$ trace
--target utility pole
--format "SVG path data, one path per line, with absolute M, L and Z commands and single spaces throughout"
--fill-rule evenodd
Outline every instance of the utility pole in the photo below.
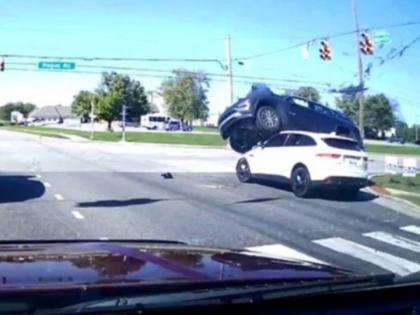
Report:
M 91 110 L 90 114 L 91 124 L 91 130 L 90 139 L 93 140 L 94 140 L 94 126 L 95 114 L 94 116 L 95 109 L 95 105 L 94 100 L 91 100 Z
M 226 37 L 225 41 L 226 57 L 227 62 L 226 69 L 228 73 L 228 85 L 229 99 L 231 105 L 234 101 L 233 84 L 233 78 L 232 59 L 231 42 L 231 38 L 229 33 Z
M 416 132 L 415 130 L 416 138 L 415 136 L 417 142 L 419 140 L 418 133 L 418 126 L 419 128 L 418 116 L 420 115 L 416 114 L 415 128 Z
M 126 129 L 125 131 L 126 123 L 126 105 L 123 105 L 122 108 L 122 136 L 121 140 L 122 142 L 126 142 Z
M 362 88 L 364 87 L 363 70 L 363 66 L 361 53 L 359 45 L 360 37 L 360 29 L 358 17 L 356 4 L 356 0 L 352 0 L 352 9 L 355 23 L 356 31 L 356 45 L 357 53 L 358 67 L 359 87 Z M 362 139 L 363 137 L 364 139 L 364 108 L 363 91 L 358 92 L 359 112 L 359 127 Z
M 153 104 L 154 100 L 154 92 L 155 91 L 151 90 L 149 91 L 148 92 L 149 96 L 150 94 L 150 103 Z

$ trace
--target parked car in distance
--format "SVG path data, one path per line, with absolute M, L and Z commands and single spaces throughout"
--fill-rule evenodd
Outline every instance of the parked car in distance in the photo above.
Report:
M 166 124 L 165 129 L 167 131 L 192 131 L 192 126 L 188 124 L 182 122 L 178 120 L 171 120 Z
M 405 139 L 401 137 L 391 136 L 392 137 L 388 138 L 388 142 L 390 143 L 394 143 L 405 144 Z
M 331 134 L 299 131 L 283 131 L 273 136 L 241 157 L 238 162 L 236 168 L 237 177 L 242 182 L 248 182 L 255 178 L 285 181 L 291 184 L 292 192 L 299 197 L 309 197 L 316 188 L 327 187 L 337 187 L 344 193 L 350 196 L 358 194 L 359 189 L 368 185 L 367 172 L 367 156 L 356 140 Z
M 348 117 L 341 113 L 326 106 L 298 97 L 287 95 L 275 95 L 267 86 L 259 84 L 254 84 L 251 90 L 245 98 L 240 99 L 235 103 L 227 108 L 223 114 L 219 117 L 218 125 L 219 131 L 224 140 L 229 138 L 229 142 L 232 149 L 243 154 L 248 151 L 259 142 L 267 139 L 274 134 L 282 130 L 301 130 L 326 133 L 334 132 L 334 133 L 355 139 L 362 148 L 363 144 L 358 128 Z

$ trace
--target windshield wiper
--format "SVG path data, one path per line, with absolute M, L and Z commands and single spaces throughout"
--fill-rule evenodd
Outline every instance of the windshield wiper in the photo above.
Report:
M 335 280 L 310 282 L 305 284 L 281 283 L 275 283 L 255 284 L 214 288 L 209 289 L 205 288 L 194 290 L 186 290 L 174 292 L 154 294 L 148 294 L 132 296 L 121 296 L 105 299 L 96 300 L 72 305 L 57 309 L 47 310 L 39 310 L 33 313 L 35 315 L 45 315 L 86 314 L 132 312 L 137 312 L 203 306 L 214 305 L 237 304 L 249 303 L 257 301 L 265 301 L 284 298 L 317 294 L 329 294 L 351 290 L 378 287 L 392 284 L 394 280 L 394 274 L 386 274 L 374 276 Z

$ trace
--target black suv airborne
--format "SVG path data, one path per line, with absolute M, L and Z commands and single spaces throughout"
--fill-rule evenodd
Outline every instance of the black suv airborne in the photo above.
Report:
M 223 114 L 219 117 L 218 126 L 220 132 L 223 139 L 229 138 L 230 146 L 236 151 L 242 153 L 249 151 L 257 143 L 266 139 L 275 133 L 281 130 L 300 130 L 327 133 L 333 133 L 353 138 L 358 141 L 361 147 L 363 147 L 361 136 L 357 126 L 345 115 L 337 111 L 320 104 L 298 97 L 287 95 L 275 95 L 267 86 L 259 84 L 254 84 L 251 90 L 245 98 L 240 99 L 235 103 L 227 108 Z

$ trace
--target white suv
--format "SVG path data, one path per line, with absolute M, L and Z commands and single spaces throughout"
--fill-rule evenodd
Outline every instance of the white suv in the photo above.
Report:
M 351 195 L 356 195 L 359 189 L 368 185 L 367 172 L 367 156 L 358 143 L 353 139 L 330 134 L 298 131 L 282 131 L 245 154 L 237 163 L 236 171 L 238 179 L 242 182 L 250 182 L 253 178 L 280 179 L 289 182 L 295 195 L 299 197 L 308 197 L 316 188 L 321 186 L 338 187 L 344 193 Z

